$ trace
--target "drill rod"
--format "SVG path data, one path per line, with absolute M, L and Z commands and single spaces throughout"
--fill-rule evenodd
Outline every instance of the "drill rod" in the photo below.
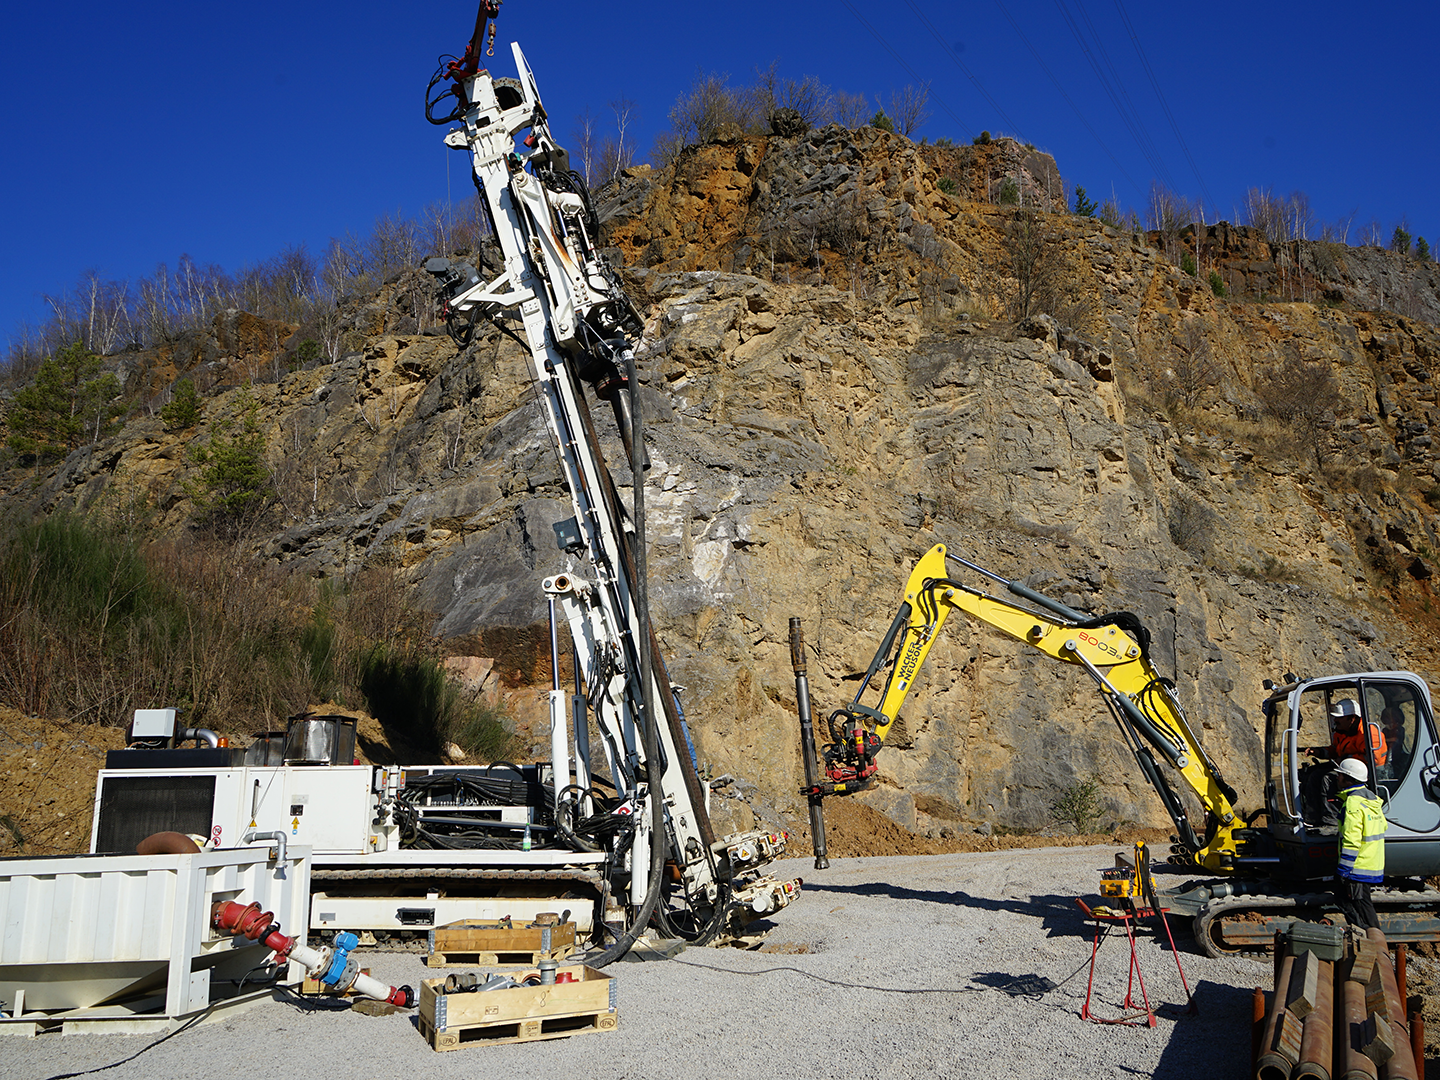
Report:
M 816 763 L 817 758 L 802 629 L 800 619 L 792 617 L 789 622 L 791 656 L 796 682 L 797 704 L 800 718 L 802 751 L 807 789 L 814 791 L 818 783 Z M 810 794 L 808 798 L 810 819 L 816 869 L 828 869 L 829 863 L 826 845 L 822 798 L 820 794 Z

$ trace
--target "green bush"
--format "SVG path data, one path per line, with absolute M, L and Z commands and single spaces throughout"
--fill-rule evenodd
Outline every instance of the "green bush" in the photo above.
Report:
M 200 399 L 193 382 L 190 378 L 181 378 L 174 386 L 172 400 L 162 407 L 160 411 L 161 418 L 167 430 L 174 431 L 186 430 L 195 426 L 200 421 L 202 409 Z
M 1077 834 L 1090 834 L 1095 832 L 1099 824 L 1102 811 L 1100 800 L 1101 780 L 1093 776 L 1070 785 L 1051 805 L 1050 810 L 1053 822 L 1073 826 Z
M 1006 206 L 1015 206 L 1019 204 L 1020 198 L 1020 189 L 1014 177 L 1006 177 L 1002 183 L 999 191 L 998 200 L 999 205 Z
M 1227 294 L 1223 279 L 1218 270 L 1212 269 L 1209 274 L 1209 284 L 1214 295 L 1220 298 L 1224 298 Z
M 894 124 L 886 115 L 883 111 L 878 111 L 870 121 L 869 126 L 877 129 L 886 131 L 891 133 L 895 132 Z
M 359 687 L 366 697 L 369 711 L 388 729 L 399 732 L 427 752 L 440 753 L 446 741 L 454 741 L 475 758 L 492 759 L 502 753 L 510 738 L 499 719 L 500 709 L 467 701 L 461 688 L 435 657 L 409 649 L 379 645 L 369 651 L 361 661 Z
M 1417 236 L 1414 247 L 1414 252 L 1416 259 L 1422 262 L 1426 262 L 1430 260 L 1431 256 L 1430 246 L 1423 236 Z
M 992 141 L 991 133 L 987 130 L 984 130 L 972 140 L 972 145 L 989 145 Z
M 1197 275 L 1197 267 L 1194 257 L 1187 251 L 1182 253 L 1181 260 L 1181 268 L 1184 273 L 1192 277 Z
M 1411 235 L 1402 225 L 1397 225 L 1392 236 L 1390 250 L 1404 254 L 1408 254 L 1411 249 Z
M 943 177 L 939 180 L 937 185 L 940 191 L 948 195 L 954 195 L 957 190 L 957 185 L 953 178 L 949 177 Z
M 152 577 L 137 543 L 118 529 L 98 527 L 84 517 L 62 512 L 21 527 L 9 535 L 1 565 L 7 581 L 28 591 L 38 606 L 47 612 L 57 627 L 80 629 L 95 638 L 96 647 L 104 650 L 113 635 L 125 633 L 128 624 L 164 605 L 168 599 Z

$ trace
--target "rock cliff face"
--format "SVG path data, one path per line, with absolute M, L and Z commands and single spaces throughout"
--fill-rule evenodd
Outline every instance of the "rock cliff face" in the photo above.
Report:
M 829 128 L 795 139 L 745 139 L 686 150 L 667 171 L 633 170 L 605 193 L 600 212 L 647 325 L 641 360 L 652 467 L 646 478 L 653 614 L 705 764 L 756 785 L 763 816 L 803 814 L 787 619 L 801 616 L 812 651 L 812 692 L 821 715 L 849 699 L 894 611 L 913 560 L 934 543 L 1081 609 L 1135 611 L 1154 632 L 1153 649 L 1247 810 L 1260 802 L 1259 699 L 1263 677 L 1402 666 L 1437 671 L 1430 587 L 1437 537 L 1434 371 L 1440 340 L 1433 323 L 1368 308 L 1382 271 L 1417 293 L 1420 315 L 1437 310 L 1433 282 L 1389 254 L 1351 249 L 1312 302 L 1217 298 L 1208 285 L 1179 271 L 1148 239 L 1061 214 L 1040 214 L 1047 254 L 1040 264 L 1064 310 L 1002 322 L 1027 271 L 1012 225 L 1016 211 L 966 199 L 982 181 L 946 192 L 940 179 L 966 175 L 948 148 L 921 148 L 886 133 Z M 399 566 L 456 649 L 495 657 L 503 680 L 543 683 L 540 578 L 565 567 L 550 526 L 571 514 L 519 346 L 495 331 L 459 354 L 447 338 L 403 332 L 415 322 L 382 297 L 365 309 L 364 351 L 255 385 L 283 501 L 256 555 L 333 576 L 379 561 Z M 1165 823 L 1085 678 L 959 618 L 950 620 L 882 756 L 882 784 L 864 797 L 906 827 L 1042 827 L 1056 794 L 1082 777 L 1102 775 L 1111 819 Z M 137 494 L 154 503 L 168 529 L 186 527 L 186 439 L 142 418 L 39 480 L 41 505 Z M 1226 226 L 1207 249 L 1237 291 L 1277 295 L 1284 253 Z M 219 324 L 195 362 L 242 367 L 278 330 Z M 207 399 L 207 424 L 237 408 L 233 389 Z M 1031 200 L 1044 190 L 1045 162 L 1023 161 Z M 753 810 L 726 799 L 738 826 Z

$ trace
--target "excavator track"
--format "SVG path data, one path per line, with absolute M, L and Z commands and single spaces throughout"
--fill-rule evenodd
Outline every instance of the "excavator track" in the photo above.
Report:
M 1329 891 L 1289 895 L 1243 895 L 1211 899 L 1194 918 L 1194 935 L 1203 952 L 1212 957 L 1247 956 L 1262 958 L 1272 953 L 1275 932 L 1288 930 L 1293 921 L 1345 923 Z M 1375 889 L 1371 896 L 1384 933 L 1391 943 L 1440 942 L 1440 890 Z
M 1195 917 L 1193 927 L 1195 939 L 1203 951 L 1211 957 L 1244 956 L 1263 957 L 1273 949 L 1274 936 L 1277 931 L 1286 931 L 1294 921 L 1329 921 L 1336 915 L 1333 895 L 1326 893 L 1309 893 L 1287 896 L 1245 895 L 1219 898 L 1209 901 Z

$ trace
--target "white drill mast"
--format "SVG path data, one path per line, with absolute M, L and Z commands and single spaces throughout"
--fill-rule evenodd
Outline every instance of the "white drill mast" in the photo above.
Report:
M 543 582 L 553 613 L 557 602 L 569 626 L 586 694 L 573 700 L 556 686 L 550 697 L 557 816 L 589 813 L 583 794 L 593 775 L 585 713 L 592 710 L 617 794 L 634 808 L 636 832 L 624 872 L 618 867 L 613 882 L 616 903 L 637 910 L 644 894 L 652 837 L 650 799 L 657 783 L 665 804 L 667 858 L 678 866 L 691 925 L 725 933 L 785 905 L 799 886 L 754 873 L 784 849 L 783 834 L 752 832 L 715 840 L 686 734 L 643 603 L 643 559 L 637 571 L 633 522 L 628 519 L 602 456 L 583 386 L 588 383 L 611 404 L 632 462 L 643 459 L 643 445 L 634 448 L 628 392 L 635 363 L 625 334 L 642 330 L 638 317 L 596 244 L 595 221 L 583 180 L 552 138 L 533 75 L 518 44 L 511 44 L 519 79 L 496 79 L 484 70 L 456 77 L 459 106 L 449 118 L 460 125 L 445 136 L 446 146 L 467 151 L 503 257 L 503 269 L 489 282 L 467 264 L 432 258 L 425 267 L 439 279 L 444 318 L 457 342 L 468 344 L 476 322 L 518 310 L 548 428 L 553 436 L 575 513 L 574 529 L 560 541 L 584 566 L 580 572 L 557 575 Z M 641 726 L 652 715 L 661 767 L 648 769 Z M 570 754 L 573 748 L 575 787 L 571 787 Z M 568 730 L 573 706 L 574 740 Z

